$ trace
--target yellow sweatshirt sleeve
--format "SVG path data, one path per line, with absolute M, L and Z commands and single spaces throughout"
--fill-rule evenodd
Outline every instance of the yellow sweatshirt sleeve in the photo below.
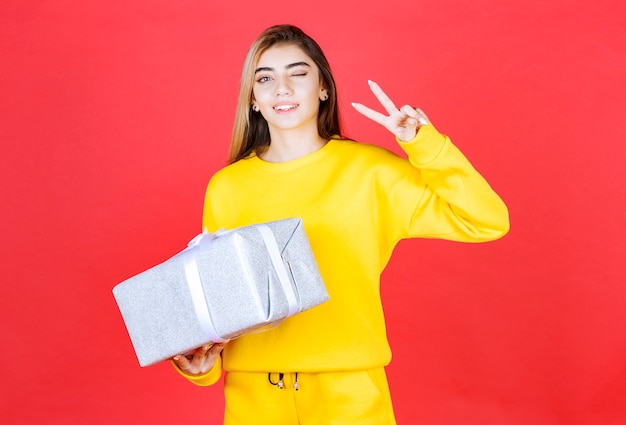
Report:
M 419 169 L 425 188 L 408 224 L 403 237 L 427 237 L 467 242 L 478 242 L 494 240 L 503 236 L 509 231 L 509 217 L 506 205 L 448 137 L 438 132 L 432 124 L 421 127 L 414 138 L 407 142 L 397 141 L 407 154 L 412 165 Z

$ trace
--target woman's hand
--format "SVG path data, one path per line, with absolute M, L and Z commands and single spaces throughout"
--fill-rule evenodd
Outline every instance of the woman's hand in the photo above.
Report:
M 389 115 L 385 115 L 375 111 L 359 103 L 352 103 L 352 106 L 360 113 L 374 121 L 382 125 L 390 131 L 402 141 L 407 142 L 414 138 L 420 126 L 428 124 L 428 119 L 421 109 L 414 108 L 409 105 L 404 105 L 399 110 L 390 99 L 383 91 L 378 84 L 372 81 L 368 81 L 372 91 Z
M 207 345 L 199 348 L 191 352 L 174 356 L 172 360 L 185 374 L 194 376 L 203 375 L 209 372 L 213 367 L 218 357 L 226 344 L 226 343 L 216 343 L 212 345 Z

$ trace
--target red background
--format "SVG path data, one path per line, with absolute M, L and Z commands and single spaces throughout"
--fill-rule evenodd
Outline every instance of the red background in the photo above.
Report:
M 434 2 L 391 0 L 369 5 L 360 1 L 322 1 L 302 3 L 114 0 L 103 2 L 4 0 L 0 6 L 0 139 L 2 295 L 0 299 L 0 417 L 3 424 L 220 423 L 222 416 L 221 385 L 199 389 L 177 376 L 168 364 L 139 368 L 111 292 L 113 285 L 175 253 L 199 230 L 205 184 L 226 159 L 242 60 L 249 45 L 267 25 L 288 22 L 301 26 L 323 46 L 336 73 L 348 136 L 397 150 L 391 136 L 348 106 L 353 100 L 376 106 L 365 81 L 376 80 L 397 103 L 420 105 L 440 130 L 450 135 L 510 206 L 511 233 L 500 241 L 477 246 L 425 240 L 402 241 L 384 275 L 383 294 L 394 358 L 388 370 L 399 424 L 626 424 L 626 374 L 625 171 L 626 14 L 622 1 L 599 0 L 593 2 L 444 0 Z

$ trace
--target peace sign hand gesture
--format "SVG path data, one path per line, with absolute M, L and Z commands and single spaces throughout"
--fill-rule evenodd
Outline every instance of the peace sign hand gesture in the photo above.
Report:
M 389 115 L 385 115 L 358 103 L 352 103 L 352 106 L 360 113 L 385 127 L 402 141 L 407 142 L 414 138 L 420 126 L 428 125 L 428 119 L 421 109 L 405 105 L 398 109 L 388 96 L 385 94 L 378 84 L 372 81 L 368 81 L 370 88 Z

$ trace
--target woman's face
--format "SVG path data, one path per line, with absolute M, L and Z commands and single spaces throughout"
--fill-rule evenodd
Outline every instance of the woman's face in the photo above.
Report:
M 293 44 L 280 44 L 268 49 L 260 56 L 255 72 L 253 90 L 253 104 L 269 124 L 270 134 L 276 131 L 309 128 L 317 132 L 317 122 L 320 100 L 325 99 L 327 91 L 321 82 L 318 68 L 311 58 L 299 47 Z

